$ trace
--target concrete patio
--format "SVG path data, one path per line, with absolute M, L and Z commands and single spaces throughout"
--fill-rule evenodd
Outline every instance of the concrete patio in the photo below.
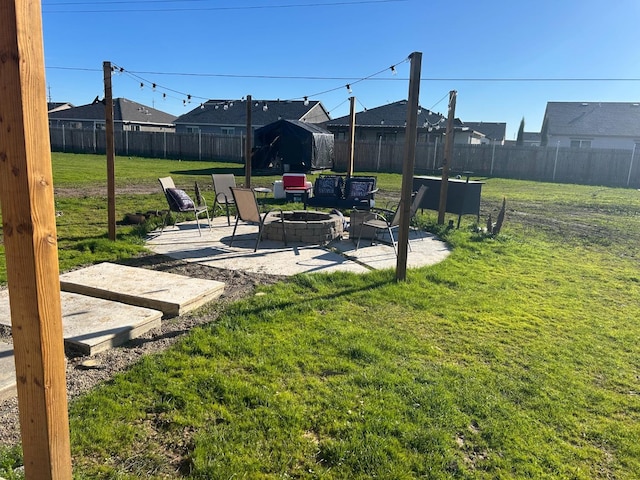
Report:
M 153 252 L 174 258 L 224 269 L 281 275 L 292 275 L 302 273 L 328 273 L 338 271 L 361 273 L 379 269 L 395 268 L 397 260 L 392 246 L 385 244 L 370 245 L 370 240 L 363 238 L 357 251 L 354 241 L 348 238 L 348 233 L 324 246 L 296 243 L 290 243 L 286 246 L 281 242 L 266 240 L 261 241 L 257 253 L 253 251 L 258 230 L 257 225 L 239 223 L 233 246 L 229 246 L 233 231 L 234 219 L 228 227 L 226 217 L 214 217 L 211 230 L 206 227 L 206 221 L 201 221 L 201 237 L 194 221 L 180 223 L 175 226 L 166 227 L 162 233 L 158 231 L 152 233 L 147 240 L 147 245 Z M 445 259 L 450 252 L 446 244 L 428 233 L 411 230 L 407 267 L 414 268 L 437 263 Z

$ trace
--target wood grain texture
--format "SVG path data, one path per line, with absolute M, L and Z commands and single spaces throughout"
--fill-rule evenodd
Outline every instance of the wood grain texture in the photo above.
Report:
M 58 274 L 58 261 L 47 109 L 41 13 L 41 2 L 29 0 L 17 1 L 0 0 L 0 197 L 2 208 L 5 251 L 12 317 L 12 329 L 26 478 L 57 479 L 71 478 L 71 471 L 64 354 Z

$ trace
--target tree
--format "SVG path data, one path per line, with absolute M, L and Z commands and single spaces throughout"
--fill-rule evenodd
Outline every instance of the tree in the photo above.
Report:
M 520 123 L 519 129 L 517 134 L 516 145 L 521 146 L 523 145 L 524 141 L 524 135 L 525 121 L 524 117 L 523 117 Z

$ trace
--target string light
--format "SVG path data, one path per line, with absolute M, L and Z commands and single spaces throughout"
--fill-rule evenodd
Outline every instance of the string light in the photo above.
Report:
M 210 102 L 207 98 L 195 96 L 178 91 L 161 85 L 155 82 L 151 82 L 139 76 L 134 72 L 128 71 L 121 67 L 115 65 L 111 68 L 119 73 L 125 73 L 131 77 L 137 79 L 140 83 L 140 90 L 144 89 L 145 84 L 149 85 L 154 92 L 158 89 L 166 90 L 162 94 L 163 101 L 167 99 L 167 92 L 172 92 L 187 98 L 182 100 L 183 106 L 185 106 L 195 98 L 206 101 L 199 104 L 203 110 L 205 104 L 211 104 L 217 109 L 220 105 L 226 110 L 233 106 L 233 102 L 226 100 L 217 102 Z M 302 97 L 292 98 L 284 101 L 289 102 L 298 100 L 302 100 L 303 105 L 308 107 L 311 98 L 335 91 L 341 88 L 346 88 L 349 95 L 353 93 L 352 86 L 357 83 L 371 79 L 381 74 L 390 69 L 393 75 L 397 74 L 396 68 L 399 64 L 409 62 L 410 56 L 397 63 L 380 71 L 362 78 L 356 79 L 344 85 L 310 95 L 305 95 Z M 234 75 L 211 75 L 179 73 L 139 72 L 137 73 L 150 73 L 168 75 L 222 76 L 236 76 Z M 268 105 L 266 101 L 255 103 L 255 107 L 259 108 L 261 102 L 263 112 L 268 111 Z M 306 79 L 312 77 L 290 77 L 295 78 Z M 261 75 L 256 77 L 273 78 L 270 76 L 263 76 Z M 169 95 L 171 98 L 180 99 Z M 333 77 L 327 77 L 326 81 Z M 365 111 L 368 110 L 363 105 Z

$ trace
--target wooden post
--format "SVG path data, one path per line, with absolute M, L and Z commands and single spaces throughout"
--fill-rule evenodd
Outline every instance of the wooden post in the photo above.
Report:
M 246 125 L 245 154 L 245 188 L 251 188 L 252 152 L 252 96 L 247 94 L 246 119 Z
M 398 231 L 398 251 L 396 271 L 396 281 L 406 281 L 407 260 L 410 220 L 410 210 L 412 199 L 413 180 L 417 135 L 417 124 L 422 52 L 414 52 L 410 55 L 411 65 L 407 110 L 407 118 L 405 134 L 405 143 L 401 197 L 399 206 L 400 210 L 400 221 Z
M 116 237 L 115 191 L 115 157 L 114 134 L 113 105 L 111 76 L 112 72 L 111 64 L 108 60 L 103 63 L 103 70 L 105 94 L 104 100 L 105 102 L 105 117 L 106 135 L 105 139 L 106 145 L 107 167 L 107 188 L 108 210 L 108 235 L 110 240 L 115 241 Z
M 439 208 L 438 217 L 438 224 L 444 224 L 446 208 L 448 188 L 449 168 L 450 160 L 453 152 L 454 132 L 454 122 L 457 91 L 450 91 L 448 118 L 447 123 L 443 165 L 442 170 L 442 176 L 440 190 Z
M 355 142 L 355 125 L 356 127 L 355 102 L 356 98 L 352 96 L 350 99 L 350 118 L 349 141 L 349 163 L 347 172 L 347 176 L 350 177 L 353 175 L 354 169 Z
M 70 479 L 72 475 L 68 419 L 56 226 L 49 132 L 48 125 L 41 8 L 39 1 L 19 0 L 1 0 L 0 5 L 0 195 L 2 210 L 5 252 L 11 311 L 11 319 L 25 475 L 26 479 Z

